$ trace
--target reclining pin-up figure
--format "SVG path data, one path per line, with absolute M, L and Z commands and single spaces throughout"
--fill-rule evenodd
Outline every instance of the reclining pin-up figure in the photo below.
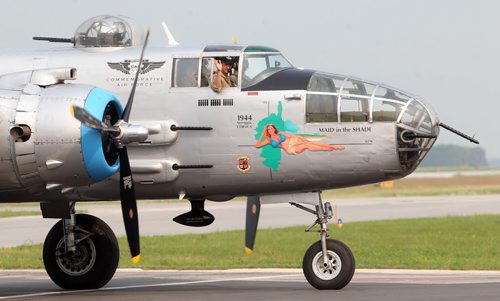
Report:
M 323 142 L 311 141 L 303 137 L 296 135 L 283 132 L 279 132 L 273 124 L 268 124 L 263 130 L 261 135 L 257 141 L 256 146 L 258 148 L 268 145 L 270 145 L 274 148 L 280 148 L 289 154 L 293 155 L 302 153 L 306 150 L 315 151 L 323 151 L 342 150 L 346 148 L 343 146 L 336 146 L 328 144 Z
M 224 88 L 229 87 L 237 87 L 237 77 L 231 74 L 235 60 L 233 57 L 228 56 L 226 57 L 214 58 L 214 63 L 217 69 L 217 70 L 214 74 L 211 87 L 213 91 L 220 93 Z

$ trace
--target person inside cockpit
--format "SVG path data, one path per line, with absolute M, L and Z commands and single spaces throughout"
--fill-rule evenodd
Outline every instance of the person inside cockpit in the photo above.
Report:
M 237 87 L 237 77 L 235 74 L 231 74 L 233 67 L 235 63 L 235 58 L 229 56 L 214 58 L 214 64 L 218 70 L 214 74 L 211 87 L 214 92 L 220 93 L 224 87 Z

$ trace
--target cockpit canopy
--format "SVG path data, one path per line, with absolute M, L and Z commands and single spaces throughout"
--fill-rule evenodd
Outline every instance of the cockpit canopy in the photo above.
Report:
M 129 47 L 142 45 L 144 38 L 144 32 L 143 28 L 139 26 L 132 20 L 127 17 L 121 16 L 101 15 L 90 19 L 81 24 L 76 31 L 74 37 L 75 47 Z
M 228 75 L 232 83 L 231 87 L 241 87 L 243 90 L 257 85 L 273 75 L 282 71 L 294 68 L 278 50 L 264 46 L 218 45 L 208 45 L 203 50 L 201 57 L 198 54 L 190 56 L 174 57 L 172 75 L 172 87 L 176 88 L 195 87 L 209 87 L 213 80 L 213 76 L 217 73 L 216 61 L 229 61 L 232 67 Z

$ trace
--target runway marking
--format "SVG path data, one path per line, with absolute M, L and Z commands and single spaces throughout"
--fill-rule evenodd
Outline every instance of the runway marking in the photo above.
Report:
M 199 284 L 208 283 L 224 282 L 233 281 L 240 281 L 261 280 L 279 278 L 297 276 L 303 274 L 288 274 L 284 275 L 260 276 L 252 277 L 248 277 L 229 279 L 200 280 L 192 281 L 152 284 L 111 287 L 106 287 L 98 289 L 80 290 L 56 291 L 27 294 L 6 296 L 0 297 L 0 300 L 15 299 L 35 297 L 49 296 L 54 295 L 63 295 L 77 293 L 88 293 L 102 291 L 110 291 L 141 288 L 160 287 L 183 285 Z

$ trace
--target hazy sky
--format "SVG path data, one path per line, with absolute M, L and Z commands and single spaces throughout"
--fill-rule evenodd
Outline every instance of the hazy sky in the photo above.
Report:
M 30 37 L 37 35 L 44 36 L 71 37 L 80 23 L 93 16 L 103 14 L 123 14 L 153 28 L 152 45 L 160 45 L 167 43 L 159 22 L 166 21 L 180 44 L 229 43 L 234 35 L 241 44 L 262 44 L 280 49 L 294 65 L 353 76 L 385 83 L 422 96 L 433 104 L 442 121 L 471 135 L 475 133 L 490 158 L 500 158 L 499 123 L 500 99 L 496 94 L 500 77 L 500 1 L 472 0 L 463 1 L 441 0 L 400 1 L 394 0 L 374 0 L 272 1 L 267 0 L 237 1 L 178 1 L 152 0 L 133 1 L 75 0 L 11 1 L 3 0 L 0 12 L 1 48 L 39 48 L 53 46 L 45 42 L 33 42 Z M 471 144 L 443 130 L 438 140 L 440 144 L 446 143 Z

